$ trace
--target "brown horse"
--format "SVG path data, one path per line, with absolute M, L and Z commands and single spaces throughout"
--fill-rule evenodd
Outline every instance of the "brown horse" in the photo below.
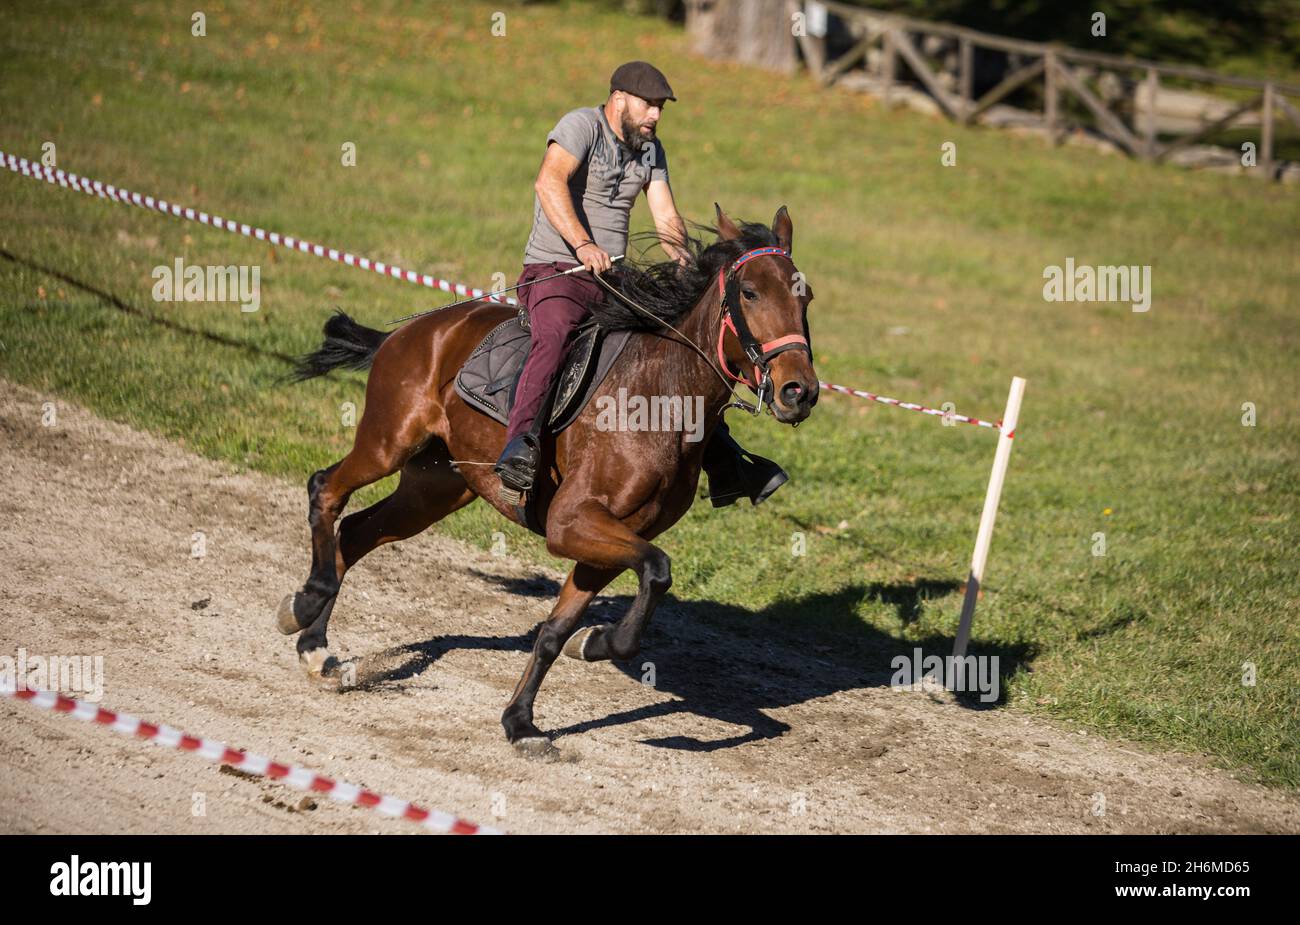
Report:
M 527 753 L 544 753 L 554 748 L 533 723 L 533 701 L 546 673 L 560 652 L 587 661 L 633 658 L 655 606 L 671 586 L 670 559 L 652 540 L 679 520 L 695 500 L 705 443 L 732 400 L 732 381 L 746 381 L 774 416 L 794 426 L 808 417 L 819 393 L 807 336 L 807 307 L 813 295 L 791 261 L 792 223 L 784 206 L 770 225 L 733 222 L 717 207 L 717 241 L 707 246 L 688 235 L 688 264 L 618 265 L 600 277 L 613 299 L 591 310 L 602 324 L 646 328 L 633 335 L 590 403 L 573 423 L 555 437 L 540 466 L 534 490 L 550 553 L 575 561 L 501 719 L 508 740 Z M 340 312 L 326 324 L 326 344 L 299 362 L 298 379 L 340 368 L 371 369 L 354 446 L 346 457 L 308 479 L 313 568 L 302 590 L 286 597 L 277 612 L 277 627 L 286 634 L 301 633 L 296 646 L 305 669 L 320 678 L 340 670 L 327 649 L 326 627 L 344 576 L 364 555 L 382 544 L 412 537 L 479 496 L 513 521 L 517 510 L 499 496 L 500 483 L 492 468 L 504 442 L 505 428 L 465 403 L 453 389 L 455 376 L 485 334 L 515 311 L 499 303 L 480 301 L 425 315 L 387 334 L 358 325 Z M 628 395 L 702 397 L 703 436 L 671 431 L 619 431 L 599 426 L 596 405 L 621 389 Z M 626 568 L 636 571 L 639 593 L 617 624 L 577 629 L 589 603 Z M 353 492 L 400 470 L 399 487 L 388 497 L 334 525 Z

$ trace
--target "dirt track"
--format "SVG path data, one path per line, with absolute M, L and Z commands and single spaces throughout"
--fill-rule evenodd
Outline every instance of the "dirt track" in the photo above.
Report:
M 636 668 L 560 659 L 538 697 L 537 723 L 558 736 L 559 761 L 518 757 L 505 742 L 498 720 L 560 577 L 429 534 L 379 549 L 348 576 L 331 624 L 332 651 L 386 680 L 341 694 L 314 688 L 299 669 L 292 641 L 272 629 L 273 608 L 303 580 L 309 560 L 304 490 L 266 477 L 233 470 L 55 399 L 0 380 L 0 560 L 0 654 L 104 655 L 105 705 L 515 832 L 1300 832 L 1300 797 L 1244 784 L 1189 757 L 1153 754 L 1069 731 L 1007 710 L 968 710 L 943 692 L 891 691 L 887 664 L 865 667 L 839 655 L 702 627 L 671 601 L 660 610 Z M 223 772 L 212 764 L 17 702 L 0 699 L 0 832 L 413 832 L 415 826 L 321 799 L 304 808 L 300 791 Z M 656 663 L 657 688 L 640 683 L 642 661 Z M 56 401 L 57 426 L 40 424 L 44 401 Z M 206 557 L 191 558 L 191 536 L 206 534 Z M 618 601 L 592 610 L 602 620 L 618 612 Z M 207 815 L 192 814 L 195 793 L 203 793 Z M 1093 815 L 1094 793 L 1105 794 L 1106 813 Z

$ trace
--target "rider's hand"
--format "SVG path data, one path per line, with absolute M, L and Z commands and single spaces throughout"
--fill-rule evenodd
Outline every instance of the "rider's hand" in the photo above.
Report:
M 576 249 L 576 255 L 586 269 L 593 273 L 600 273 L 610 269 L 612 265 L 612 261 L 609 255 L 595 243 L 585 243 Z

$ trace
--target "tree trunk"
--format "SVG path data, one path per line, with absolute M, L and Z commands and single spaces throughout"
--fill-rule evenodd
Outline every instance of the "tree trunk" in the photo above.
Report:
M 687 6 L 686 29 L 691 38 L 693 53 L 715 60 L 732 61 L 783 73 L 792 73 L 797 67 L 797 56 L 791 18 L 784 0 L 689 0 Z

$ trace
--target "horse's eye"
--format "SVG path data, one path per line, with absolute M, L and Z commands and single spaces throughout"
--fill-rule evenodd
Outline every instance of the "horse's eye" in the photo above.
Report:
M 745 299 L 752 301 L 757 298 L 757 294 L 755 290 L 745 287 L 747 288 L 742 289 L 742 294 Z

